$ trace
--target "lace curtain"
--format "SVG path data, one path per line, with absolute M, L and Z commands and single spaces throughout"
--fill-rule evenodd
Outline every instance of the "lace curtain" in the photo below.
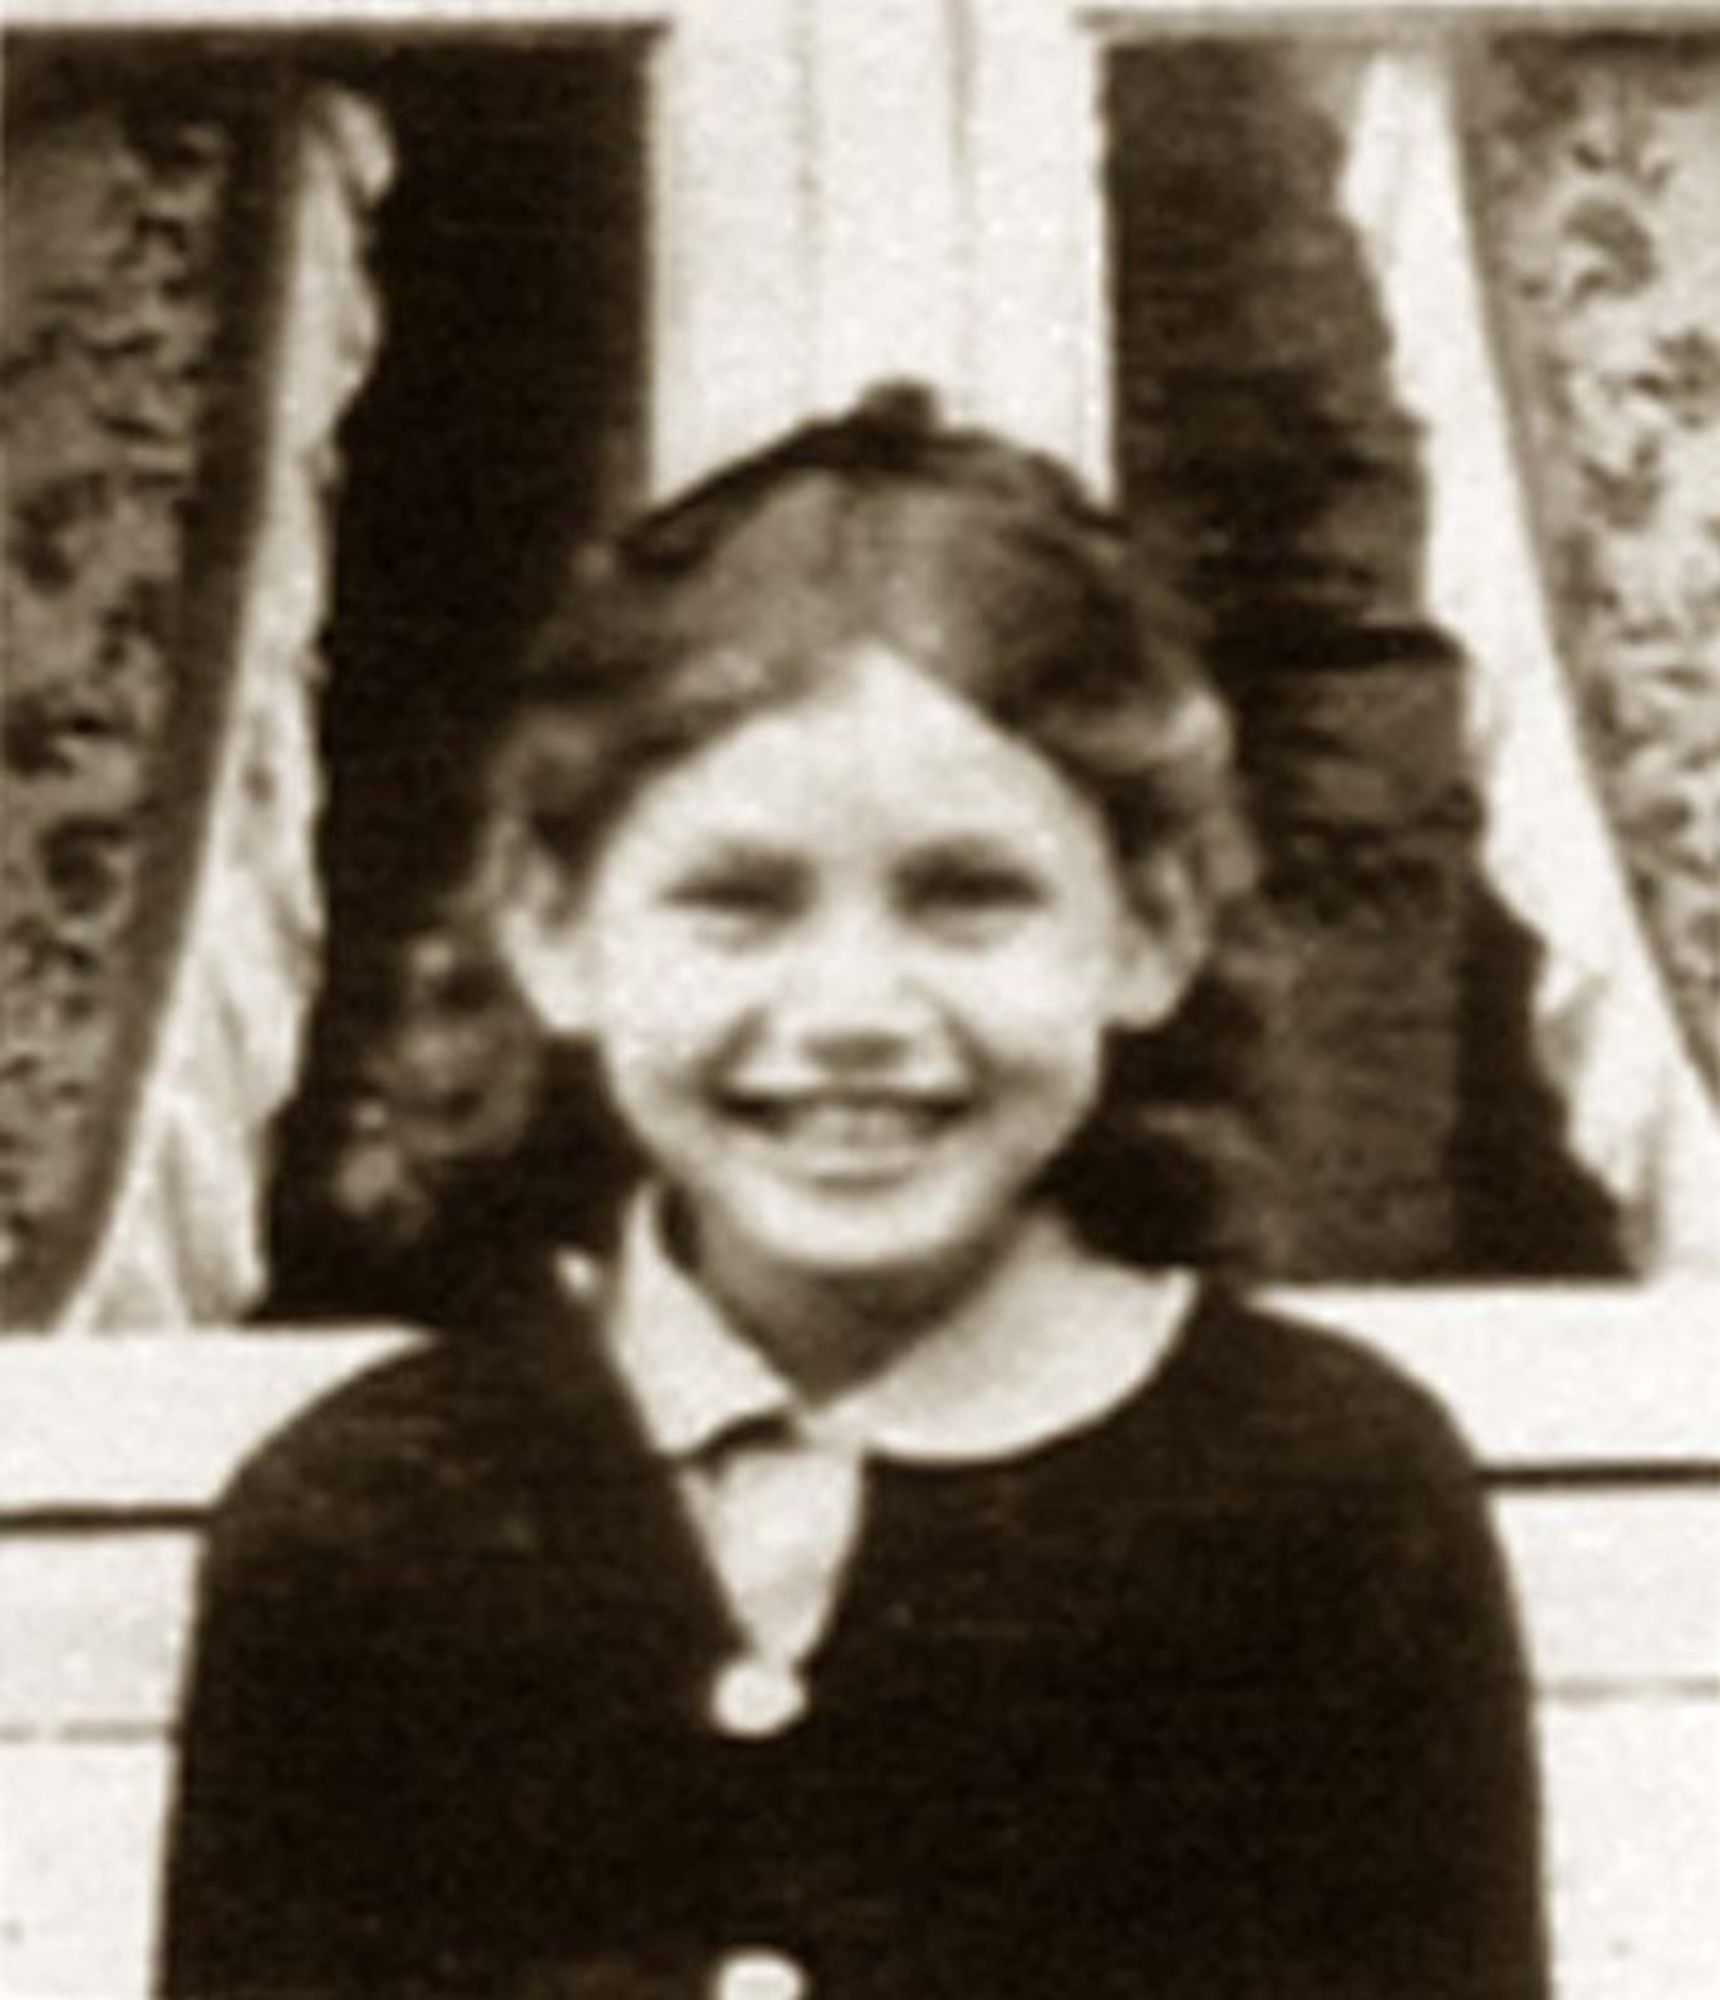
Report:
M 1429 602 L 1469 651 L 1468 735 L 1487 806 L 1484 856 L 1493 881 L 1542 946 L 1534 1014 L 1539 1057 L 1564 1099 L 1571 1144 L 1616 1200 L 1635 1267 L 1662 1273 L 1720 1263 L 1720 444 L 1720 41 L 1555 40 L 1498 41 L 1459 69 L 1431 48 L 1375 56 L 1357 92 L 1344 189 L 1391 319 L 1400 392 L 1422 420 L 1430 479 Z
M 322 940 L 311 836 L 319 789 L 314 716 L 335 424 L 368 366 L 376 315 L 359 265 L 363 223 L 388 174 L 384 136 L 359 102 L 324 90 L 283 108 L 221 84 L 74 65 L 35 49 L 10 122 L 6 419 L 12 474 L 8 493 L 5 907 L 6 1068 L 0 1078 L 0 1262 L 10 1323 L 78 1327 L 178 1325 L 239 1316 L 263 1286 L 260 1183 L 265 1129 L 293 1082 Z
M 1504 42 L 1469 74 L 1465 111 L 1482 254 L 1553 615 L 1587 754 L 1621 850 L 1624 869 L 1690 1051 L 1712 1094 L 1720 1092 L 1720 33 L 1703 42 L 1576 43 L 1549 53 L 1530 39 Z
M 78 1218 L 88 1212 L 124 1057 L 121 993 L 139 986 L 145 825 L 186 697 L 172 643 L 188 541 L 187 515 L 206 461 L 217 351 L 236 304 L 222 277 L 224 224 L 240 182 L 236 124 L 217 109 L 83 87 L 25 54 L 8 92 L 4 418 L 8 465 L 5 621 L 3 911 L 0 957 L 5 1009 L 5 1066 L 0 1078 L 0 1255 L 9 1315 L 32 1321 L 47 1313 L 83 1247 Z

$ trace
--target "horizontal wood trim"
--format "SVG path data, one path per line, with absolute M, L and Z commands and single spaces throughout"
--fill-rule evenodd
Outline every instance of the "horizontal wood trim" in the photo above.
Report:
M 1570 1700 L 1613 1697 L 1629 1691 L 1698 1692 L 1720 1699 L 1720 1489 L 1673 1492 L 1505 1495 L 1494 1507 L 1522 1611 L 1534 1678 L 1544 1695 Z
M 333 1333 L 220 1333 L 0 1340 L 0 1400 L 9 1441 L 0 1462 L 0 1519 L 53 1510 L 203 1509 L 213 1499 L 242 1457 L 294 1412 L 347 1377 L 411 1344 L 413 1336 L 401 1329 L 357 1329 Z
M 123 31 L 138 28 L 348 28 L 358 31 L 407 25 L 449 32 L 596 26 L 628 28 L 667 26 L 692 6 L 736 6 L 738 0 L 8 0 L 9 27 Z M 1107 31 L 1138 32 L 1162 28 L 1312 30 L 1334 27 L 1366 31 L 1373 37 L 1428 27 L 1483 25 L 1552 32 L 1587 32 L 1602 27 L 1637 27 L 1684 33 L 1720 17 L 1720 10 L 1700 0 L 1395 0 L 1388 8 L 1378 0 L 1073 0 L 1070 11 L 1078 25 Z
M 1677 1481 L 1720 1471 L 1720 1282 L 1693 1280 L 1644 1286 L 1393 1289 L 1294 1289 L 1273 1294 L 1275 1301 L 1306 1318 L 1354 1332 L 1432 1387 L 1453 1411 L 1485 1463 L 1507 1477 L 1546 1468 L 1557 1484 L 1590 1473 L 1604 1481 L 1661 1471 Z M 417 1338 L 402 1327 L 329 1330 L 0 1340 L 0 1403 L 8 1440 L 0 1459 L 0 1523 L 23 1515 L 198 1509 L 208 1504 L 255 1442 L 319 1393 Z
M 1692 1277 L 1643 1285 L 1299 1288 L 1273 1294 L 1277 1302 L 1302 1317 L 1356 1334 L 1434 1390 L 1454 1414 L 1486 1467 L 1505 1474 L 1540 1467 L 1572 1470 L 1593 1466 L 1610 1473 L 1659 1465 L 1720 1475 L 1720 1281 Z
M 298 32 L 332 28 L 360 32 L 408 27 L 448 33 L 584 28 L 637 29 L 668 26 L 688 0 L 7 0 L 7 27 L 78 31 L 286 29 Z
M 1720 24 L 1720 7 L 1707 0 L 1389 0 L 1196 0 L 1072 0 L 1072 13 L 1087 30 L 1118 38 L 1137 38 L 1159 33 L 1342 33 L 1375 42 L 1442 31 L 1481 30 L 1588 33 L 1611 29 L 1685 34 Z
M 20 1537 L 0 1538 L 0 1602 L 9 1639 L 0 1656 L 0 1742 L 81 1737 L 119 1739 L 162 1734 L 176 1715 L 199 1545 L 197 1536 L 184 1533 L 96 1537 L 71 1544 Z
M 1496 1512 L 1523 1611 L 1536 1683 L 1547 1698 L 1573 1701 L 1720 1696 L 1720 1491 L 1503 1496 Z M 28 1741 L 44 1736 L 126 1737 L 165 1730 L 176 1712 L 199 1545 L 195 1532 L 153 1530 L 65 1535 L 0 1534 L 0 1628 L 9 1636 L 0 1654 L 0 1740 Z

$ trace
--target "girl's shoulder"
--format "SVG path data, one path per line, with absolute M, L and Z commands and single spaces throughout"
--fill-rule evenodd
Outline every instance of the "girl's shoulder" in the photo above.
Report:
M 1364 1329 L 1340 1333 L 1224 1282 L 1203 1281 L 1166 1363 L 1139 1401 L 1159 1405 L 1151 1419 L 1203 1444 L 1209 1455 L 1234 1456 L 1258 1477 L 1303 1482 L 1354 1481 L 1469 1485 L 1477 1477 L 1474 1458 L 1454 1419 L 1431 1389 L 1366 1341 Z
M 259 1506 L 302 1487 L 359 1486 L 427 1468 L 444 1457 L 446 1448 L 479 1418 L 484 1400 L 481 1372 L 450 1341 L 428 1328 L 414 1328 L 412 1346 L 371 1365 L 315 1398 L 265 1437 L 240 1465 L 221 1504 L 224 1511 L 241 1502 Z
M 514 1505 L 546 1457 L 565 1457 L 567 1428 L 597 1425 L 602 1392 L 589 1313 L 568 1294 L 544 1285 L 527 1301 L 514 1286 L 497 1290 L 486 1310 L 461 1301 L 404 1352 L 380 1361 L 316 1399 L 261 1442 L 238 1468 L 216 1508 L 211 1534 L 215 1547 L 290 1543 L 306 1551 L 377 1547 L 426 1533 L 481 1533 L 485 1518 Z

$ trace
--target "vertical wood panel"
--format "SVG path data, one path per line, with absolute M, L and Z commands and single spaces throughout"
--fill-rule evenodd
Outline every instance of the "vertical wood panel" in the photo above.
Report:
M 1545 1798 L 1550 1915 L 1557 2000 L 1712 2000 L 1720 1948 L 1720 1700 L 1636 1699 L 1544 1702 L 1539 1715 Z
M 808 409 L 812 398 L 808 321 L 812 265 L 806 176 L 804 40 L 797 26 L 800 0 L 741 0 L 741 4 L 687 6 L 655 51 L 652 127 L 655 209 L 652 223 L 654 348 L 650 478 L 658 496 L 765 438 Z
M 131 1742 L 21 1744 L 0 1740 L 0 1798 L 6 1802 L 4 1872 L 0 1879 L 0 1993 L 16 2000 L 142 2000 L 149 1990 L 158 1925 L 159 1866 L 170 1766 L 165 1740 L 155 1737 Z
M 965 271 L 963 359 L 975 410 L 986 420 L 1070 459 L 1102 490 L 1114 480 L 1104 222 L 1099 196 L 1102 148 L 1097 41 L 1045 0 L 962 0 L 965 17 L 965 90 L 960 139 L 971 244 Z
M 1096 80 L 1099 45 L 1063 8 L 1026 0 L 746 0 L 744 5 L 686 9 L 657 49 L 654 488 L 663 493 L 807 415 L 839 409 L 880 378 L 913 376 L 935 384 L 952 414 L 993 424 L 1071 459 L 1101 486 L 1110 482 L 1110 410 Z
M 966 254 L 955 142 L 959 32 L 952 9 L 933 0 L 869 0 L 864 8 L 845 0 L 807 0 L 811 84 L 811 195 L 818 221 L 815 278 L 814 379 L 819 403 L 838 407 L 881 376 L 915 375 L 949 389 L 960 387 L 959 307 Z

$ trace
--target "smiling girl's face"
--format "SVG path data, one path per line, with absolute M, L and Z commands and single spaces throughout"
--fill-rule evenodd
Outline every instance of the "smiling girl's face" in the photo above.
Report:
M 959 1291 L 1007 1249 L 1024 1217 L 1026 1191 L 1092 1107 L 1107 1029 L 1152 1026 L 1179 998 L 1188 953 L 1132 911 L 1100 816 L 1050 762 L 904 660 L 876 646 L 854 651 L 811 693 L 740 724 L 647 784 L 606 838 L 580 891 L 523 898 L 503 930 L 521 980 L 553 1028 L 593 1040 L 616 1104 L 658 1171 L 690 1206 L 701 1266 L 724 1298 L 742 1305 L 810 1284 L 925 1299 Z

